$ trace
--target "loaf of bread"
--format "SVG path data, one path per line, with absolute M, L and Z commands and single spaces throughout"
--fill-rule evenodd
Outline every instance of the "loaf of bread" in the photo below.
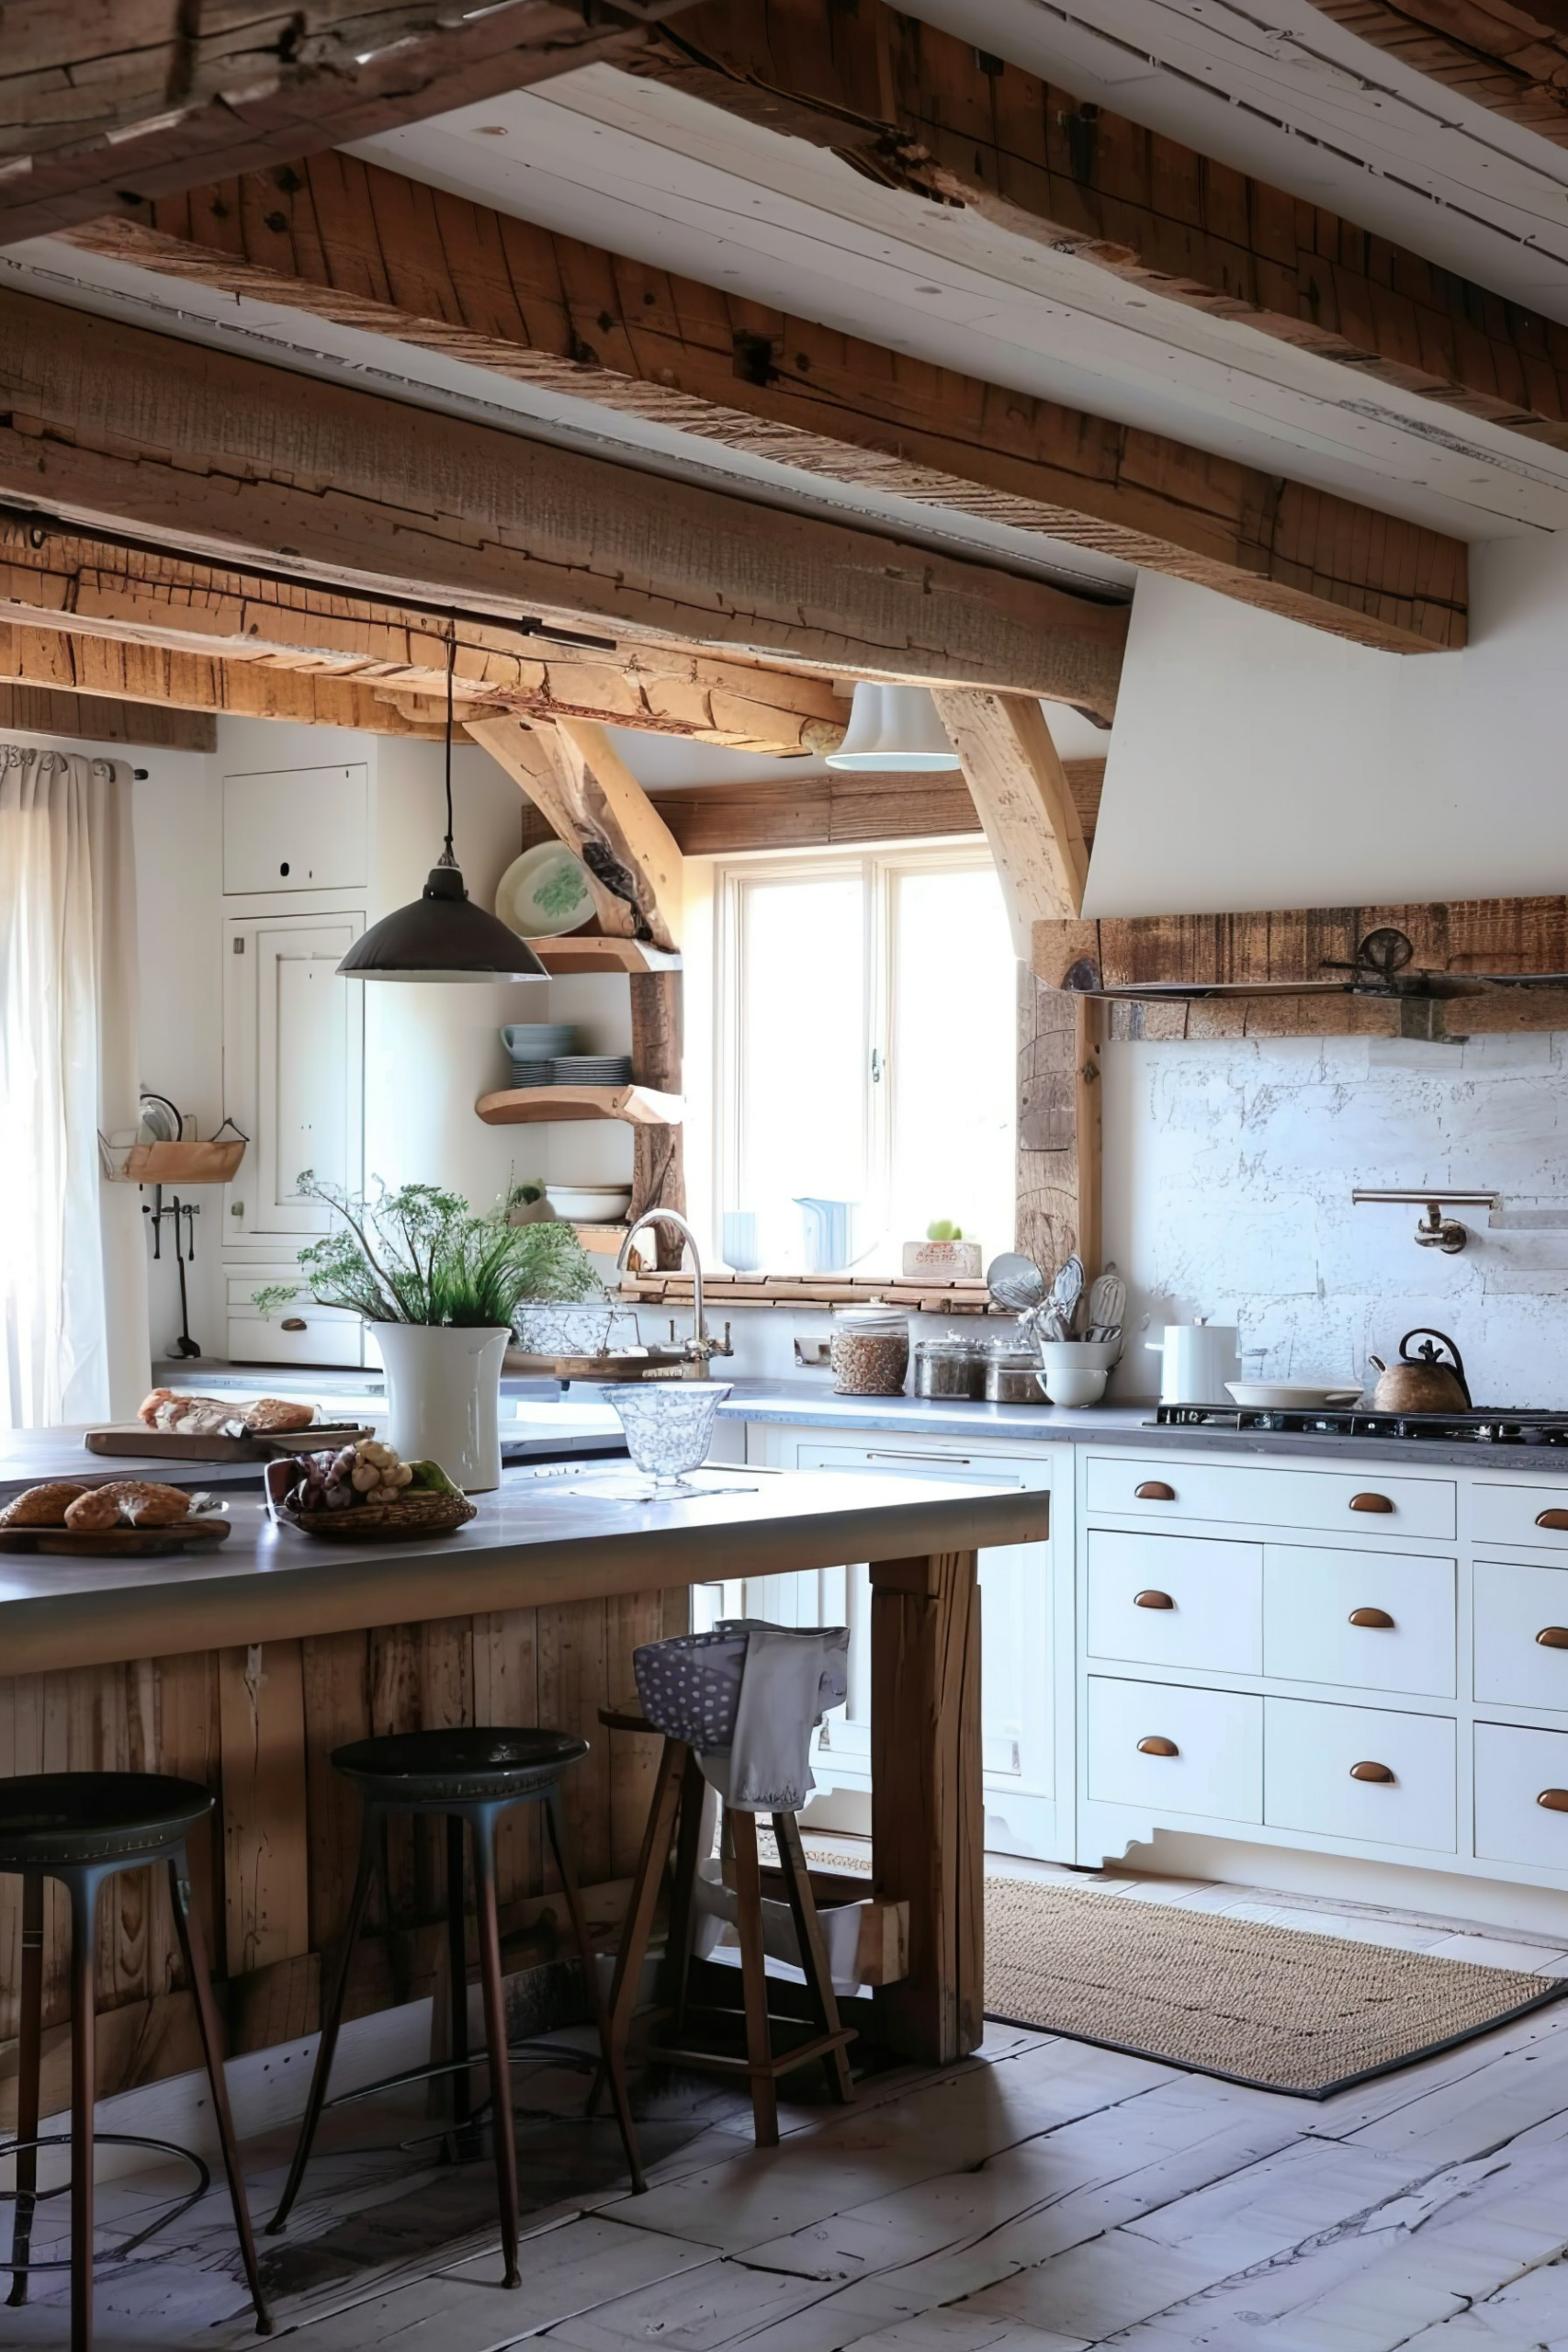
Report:
M 69 1482 L 51 1482 L 29 1488 L 17 1497 L 0 1511 L 0 1527 L 39 1528 L 59 1527 L 65 1524 L 67 1510 L 85 1490 L 80 1484 Z
M 315 1417 L 315 1408 L 309 1403 L 271 1398 L 263 1398 L 242 1408 L 239 1418 L 250 1432 L 271 1434 L 301 1430 L 310 1426 Z
M 176 1524 L 189 1515 L 190 1498 L 183 1490 L 161 1483 L 140 1480 L 113 1481 L 80 1493 L 65 1510 L 62 1524 L 76 1532 L 100 1532 L 124 1524 L 143 1527 L 162 1527 Z
M 213 1435 L 239 1430 L 254 1433 L 291 1432 L 308 1428 L 315 1419 L 315 1408 L 310 1403 L 265 1397 L 244 1406 L 218 1398 L 187 1396 L 164 1388 L 152 1391 L 139 1408 L 139 1417 L 152 1429 L 189 1435 Z

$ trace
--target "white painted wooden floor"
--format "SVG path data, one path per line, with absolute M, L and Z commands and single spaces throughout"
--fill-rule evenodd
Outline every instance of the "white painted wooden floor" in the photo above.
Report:
M 869 2082 L 853 2109 L 790 2104 L 780 2150 L 751 2150 L 745 2114 L 728 2092 L 688 2080 L 642 2102 L 653 2188 L 643 2199 L 624 2192 L 613 2134 L 580 2121 L 581 2078 L 519 2074 L 519 2101 L 547 2114 L 522 2128 L 525 2238 L 521 2290 L 501 2290 L 488 2167 L 435 2164 L 423 2110 L 377 2103 L 337 2110 L 288 2237 L 263 2241 L 277 2296 L 277 2329 L 307 2352 L 490 2352 L 536 2337 L 567 2352 L 1078 2352 L 1106 2345 L 1159 2352 L 1568 2352 L 1568 2001 L 1480 2041 L 1321 2104 L 1247 2091 L 1036 2033 L 994 2029 L 978 2058 L 942 2074 L 904 2070 Z M 221 2197 L 215 2196 L 99 2284 L 100 2352 L 254 2346 Z M 1171 1901 L 1556 1974 L 1568 1960 L 1554 1945 L 1385 1910 L 1338 1911 L 1313 1899 L 1184 1881 L 1101 1880 L 1108 1902 Z M 59 2290 L 20 2312 L 0 2308 L 0 2352 L 67 2343 Z M 268 2213 L 287 2164 L 287 2133 L 246 2146 L 253 2210 Z M 160 2188 L 151 2175 L 105 2189 L 105 2223 L 123 2220 Z

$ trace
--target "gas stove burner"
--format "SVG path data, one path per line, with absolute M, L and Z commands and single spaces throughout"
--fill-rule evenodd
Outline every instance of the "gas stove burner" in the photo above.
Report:
M 1568 1414 L 1508 1408 L 1451 1413 L 1384 1414 L 1357 1407 L 1309 1409 L 1160 1405 L 1150 1426 L 1224 1429 L 1247 1431 L 1349 1436 L 1418 1442 L 1424 1440 L 1452 1443 L 1568 1446 Z

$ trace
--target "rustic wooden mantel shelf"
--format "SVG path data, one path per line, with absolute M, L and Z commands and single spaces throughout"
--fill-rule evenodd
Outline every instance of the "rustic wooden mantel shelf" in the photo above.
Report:
M 664 950 L 631 938 L 604 936 L 592 933 L 575 933 L 550 939 L 535 939 L 528 943 L 548 973 L 558 976 L 607 973 L 639 974 L 680 970 L 682 960 L 679 952 Z
M 491 1125 L 534 1124 L 611 1119 L 639 1127 L 679 1126 L 685 1112 L 681 1096 L 636 1084 L 621 1087 L 558 1086 L 502 1091 L 480 1096 L 475 1107 L 480 1119 Z

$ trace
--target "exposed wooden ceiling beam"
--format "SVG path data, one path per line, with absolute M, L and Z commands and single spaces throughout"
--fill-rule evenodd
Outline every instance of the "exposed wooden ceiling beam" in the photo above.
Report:
M 86 741 L 210 753 L 217 746 L 216 719 L 202 713 L 24 685 L 0 684 L 0 731 L 18 730 Z
M 231 568 L 205 565 L 0 515 L 0 621 L 138 645 L 277 672 L 292 671 L 363 684 L 389 710 L 427 727 L 443 719 L 448 617 Z M 841 737 L 849 707 L 824 675 L 803 676 L 649 643 L 607 643 L 602 650 L 558 646 L 513 621 L 456 615 L 456 695 L 544 719 L 572 718 L 681 736 L 729 748 L 780 754 L 830 750 Z M 205 700 L 193 673 L 197 707 L 231 707 Z M 85 650 L 73 658 L 81 665 L 106 659 Z
M 684 856 L 711 857 L 950 837 L 983 837 L 984 831 L 969 789 L 960 773 L 857 775 L 846 772 L 825 775 L 791 776 L 761 784 L 719 784 L 655 789 L 648 797 Z M 1062 763 L 1086 845 L 1092 844 L 1105 769 L 1102 759 L 1078 759 Z M 523 847 L 555 837 L 553 829 L 532 806 L 524 810 Z
M 1568 144 L 1568 12 L 1560 0 L 1531 0 L 1518 6 L 1506 0 L 1314 0 L 1321 12 L 1363 40 L 1454 93 L 1559 144 Z
M 827 478 L 998 522 L 1198 582 L 1245 602 L 1388 650 L 1448 650 L 1464 642 L 1466 557 L 1458 541 L 1209 453 L 914 359 L 566 238 L 345 155 L 329 154 L 291 171 L 224 183 L 158 207 L 156 227 L 110 220 L 80 231 L 73 242 L 161 273 L 367 331 Z
M 938 692 L 935 704 L 957 754 L 991 850 L 1019 962 L 1027 966 L 1031 960 L 1034 923 L 1038 921 L 1081 913 L 1089 857 L 1066 772 L 1037 701 L 953 689 Z
M 772 508 L 155 334 L 9 293 L 0 295 L 0 496 L 39 504 L 90 527 L 114 522 L 209 559 L 266 563 L 355 589 L 388 591 L 776 661 L 788 667 L 938 684 L 971 683 L 1066 701 L 1104 723 L 1113 711 L 1128 612 L 987 564 L 941 556 L 885 536 Z
M 729 112 L 832 150 L 876 181 L 975 209 L 998 227 L 1149 291 L 1344 365 L 1348 398 L 1372 378 L 1557 446 L 1568 446 L 1568 331 L 1325 210 L 1218 163 L 876 0 L 828 15 L 812 0 L 770 0 L 765 10 L 705 0 L 626 64 Z M 1367 22 L 1537 20 L 1494 0 L 1328 0 L 1329 12 L 1359 32 Z M 1529 52 L 1541 73 L 1536 127 L 1568 122 L 1568 37 Z
M 428 0 L 309 0 L 307 6 L 191 7 L 186 0 L 140 0 L 134 8 L 37 0 L 6 9 L 0 55 L 0 238 L 10 243 L 172 191 L 221 170 L 246 169 L 362 138 L 599 61 L 623 62 L 658 20 L 687 0 L 512 0 L 466 12 Z
M 639 782 L 619 758 L 603 729 L 563 722 L 552 727 L 534 727 L 507 717 L 464 721 L 468 734 L 510 773 L 558 836 L 582 858 L 592 884 L 601 930 L 612 935 L 634 937 L 669 952 L 679 949 L 682 910 L 682 855 L 673 837 L 657 814 Z

